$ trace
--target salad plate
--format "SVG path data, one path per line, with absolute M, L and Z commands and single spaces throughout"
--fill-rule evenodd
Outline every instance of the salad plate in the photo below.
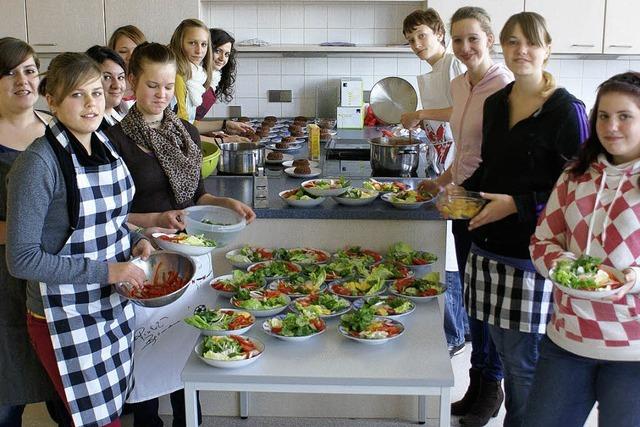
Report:
M 285 190 L 279 193 L 279 196 L 289 205 L 295 207 L 301 207 L 305 208 L 317 206 L 321 204 L 325 201 L 325 197 L 320 197 L 312 195 L 307 193 L 301 188 L 294 188 L 296 189 Z
M 559 260 L 554 268 L 549 271 L 550 277 L 554 284 L 556 286 L 565 293 L 574 297 L 595 300 L 603 299 L 611 296 L 617 293 L 620 287 L 624 285 L 624 274 L 620 271 L 608 266 L 602 264 L 602 260 L 595 257 L 583 256 L 575 260 Z
M 263 275 L 267 281 L 269 281 L 284 278 L 293 273 L 299 273 L 303 269 L 298 264 L 291 262 L 280 260 L 272 260 L 270 261 L 265 261 L 252 264 L 247 269 L 248 272 L 254 272 L 262 270 Z
M 422 302 L 429 301 L 443 294 L 447 290 L 447 286 L 439 282 L 439 272 L 428 273 L 423 279 L 411 277 L 394 281 L 388 288 L 390 293 L 397 296 L 408 298 L 415 302 Z
M 337 203 L 349 206 L 360 206 L 365 205 L 371 203 L 379 196 L 379 191 L 362 188 L 351 188 L 339 196 L 334 196 L 334 199 Z
M 353 302 L 353 308 L 357 310 L 364 308 L 371 308 L 375 316 L 395 318 L 407 315 L 413 312 L 416 307 L 415 303 L 406 297 L 401 297 L 393 295 L 387 295 L 385 296 L 377 296 L 362 298 Z
M 230 309 L 220 309 L 212 310 L 205 308 L 203 309 L 197 309 L 193 316 L 188 317 L 184 319 L 185 323 L 198 329 L 202 335 L 211 336 L 242 335 L 247 332 L 255 323 L 255 316 L 244 310 Z
M 328 178 L 307 180 L 301 183 L 302 187 L 306 192 L 315 196 L 323 197 L 338 196 L 348 191 L 351 187 L 351 181 L 343 177 L 336 179 Z
M 378 180 L 373 178 L 369 178 L 369 179 L 363 182 L 363 188 L 377 191 L 381 194 L 392 193 L 397 193 L 401 191 L 407 190 L 411 188 L 411 185 L 402 181 L 398 179 L 392 180 Z
M 415 276 L 414 272 L 409 268 L 405 266 L 398 262 L 387 260 L 386 261 L 377 263 L 370 266 L 370 270 L 371 274 L 382 275 L 387 285 L 390 285 L 396 280 Z
M 289 167 L 284 169 L 284 172 L 288 175 L 292 177 L 299 178 L 309 178 L 316 177 L 320 175 L 321 175 L 322 171 L 320 168 L 310 167 L 310 172 L 305 174 L 297 173 L 295 171 L 296 167 Z
M 276 316 L 263 322 L 262 326 L 265 333 L 276 338 L 286 341 L 297 342 L 305 341 L 320 334 L 324 333 L 326 329 L 326 325 L 325 321 L 318 317 L 309 317 L 303 314 L 292 313 L 288 313 Z
M 284 161 L 282 164 L 283 166 L 288 168 L 293 166 L 293 161 L 295 160 L 291 159 L 293 160 Z M 319 162 L 315 161 L 309 160 L 309 166 L 312 168 L 318 168 L 319 166 Z
M 411 198 L 403 199 L 398 197 L 399 194 L 408 194 L 405 192 L 400 192 L 398 193 L 388 193 L 382 194 L 381 199 L 389 203 L 395 207 L 395 208 L 408 210 L 411 209 L 417 209 L 421 207 L 425 204 L 431 201 L 432 199 L 417 201 L 419 200 L 412 200 Z M 412 189 L 407 191 L 413 191 Z
M 323 292 L 327 286 L 324 280 L 318 285 L 317 285 L 307 278 L 302 283 L 297 283 L 291 278 L 286 279 L 280 279 L 269 283 L 267 287 L 269 289 L 278 291 L 290 296 L 292 298 L 298 298 L 307 296 L 311 294 Z
M 383 344 L 399 337 L 404 333 L 404 325 L 398 320 L 382 317 L 374 316 L 372 309 L 362 309 L 341 316 L 341 321 L 338 327 L 338 332 L 345 337 L 361 343 L 372 345 Z
M 382 255 L 378 252 L 358 246 L 348 246 L 343 249 L 338 250 L 334 255 L 334 259 L 361 260 L 367 265 L 368 265 L 380 262 L 382 259 Z
M 198 357 L 206 364 L 219 368 L 230 369 L 243 367 L 253 363 L 263 355 L 265 347 L 263 343 L 257 339 L 239 335 L 231 335 L 229 336 L 206 336 L 196 345 L 194 350 Z
M 351 308 L 351 303 L 346 299 L 330 293 L 322 292 L 324 293 L 314 294 L 294 300 L 289 307 L 293 312 L 305 314 L 309 316 L 317 316 L 323 318 L 332 318 L 347 313 Z
M 211 287 L 221 295 L 225 297 L 232 297 L 240 289 L 257 290 L 263 288 L 265 284 L 265 278 L 239 270 L 235 270 L 233 273 L 216 277 L 211 282 Z
M 281 164 L 288 163 L 292 162 L 293 156 L 294 155 L 287 154 L 283 154 L 283 158 L 282 159 L 272 160 L 267 157 L 269 156 L 265 156 L 265 163 L 270 164 L 280 165 Z
M 389 249 L 386 256 L 387 259 L 396 262 L 412 271 L 416 277 L 421 277 L 430 272 L 431 272 L 433 264 L 438 260 L 436 255 L 427 251 L 417 250 L 414 249 L 409 245 L 403 242 L 399 242 L 392 245 Z
M 326 264 L 331 258 L 331 254 L 328 252 L 320 249 L 310 248 L 291 248 L 287 249 L 283 248 L 275 251 L 276 258 L 296 263 L 300 265 L 313 264 Z
M 379 277 L 356 277 L 354 278 L 350 278 L 340 279 L 330 283 L 328 287 L 329 291 L 334 294 L 348 299 L 353 300 L 367 296 L 373 296 L 382 294 L 386 289 L 385 281 Z
M 262 317 L 273 316 L 285 310 L 292 300 L 289 296 L 277 291 L 268 290 L 264 291 L 252 291 L 240 290 L 230 301 L 231 305 L 237 308 L 245 310 L 257 317 Z
M 162 249 L 179 253 L 190 256 L 197 256 L 207 254 L 214 250 L 217 247 L 215 241 L 206 238 L 202 235 L 176 234 L 154 233 L 152 235 L 157 245 Z
M 273 259 L 273 250 L 271 249 L 259 247 L 244 246 L 241 248 L 226 252 L 225 257 L 230 264 L 235 268 L 246 269 L 253 263 L 265 261 Z

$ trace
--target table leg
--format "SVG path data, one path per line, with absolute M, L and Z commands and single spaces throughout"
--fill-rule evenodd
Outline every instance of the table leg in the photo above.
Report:
M 241 392 L 239 393 L 240 403 L 240 417 L 243 419 L 247 419 L 249 415 L 249 393 L 247 392 Z
M 185 395 L 185 411 L 186 427 L 197 427 L 197 405 L 196 388 L 186 382 L 184 391 Z
M 440 395 L 440 420 L 439 427 L 450 427 L 450 419 L 451 403 L 450 399 L 451 399 L 450 395 L 451 389 L 446 387 L 442 387 Z
M 421 424 L 426 424 L 427 406 L 426 396 L 422 395 L 418 397 L 418 423 Z

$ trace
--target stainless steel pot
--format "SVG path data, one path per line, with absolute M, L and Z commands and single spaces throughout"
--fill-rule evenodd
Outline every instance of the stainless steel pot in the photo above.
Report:
M 224 173 L 241 175 L 246 174 L 253 174 L 256 170 L 258 166 L 264 166 L 265 150 L 264 146 L 259 145 L 247 142 L 235 142 L 233 143 L 224 143 L 220 144 L 221 153 L 218 165 L 219 171 Z
M 400 137 L 377 137 L 369 140 L 370 144 L 370 160 L 371 166 L 374 171 L 388 174 L 397 174 L 397 176 L 410 176 L 417 171 L 419 161 L 422 142 L 418 140 Z

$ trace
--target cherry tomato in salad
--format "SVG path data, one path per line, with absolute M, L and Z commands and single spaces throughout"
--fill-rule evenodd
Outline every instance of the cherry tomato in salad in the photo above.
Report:
M 314 326 L 317 331 L 321 331 L 325 329 L 325 324 L 322 320 L 318 318 L 315 318 L 310 320 L 310 323 Z
M 248 352 L 252 351 L 256 349 L 255 345 L 249 340 L 237 335 L 231 335 L 230 337 L 236 341 L 238 342 L 244 352 Z

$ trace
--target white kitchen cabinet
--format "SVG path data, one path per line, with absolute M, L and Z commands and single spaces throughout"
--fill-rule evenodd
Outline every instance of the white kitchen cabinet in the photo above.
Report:
M 495 36 L 494 49 L 497 53 L 501 51 L 499 40 L 499 34 L 506 21 L 512 15 L 524 11 L 524 0 L 476 0 L 470 3 L 468 0 L 428 0 L 428 6 L 435 9 L 438 12 L 445 23 L 447 34 L 450 35 L 450 19 L 458 8 L 471 5 L 481 7 L 486 10 L 490 17 L 492 22 L 492 28 Z
M 637 28 L 639 15 L 637 0 L 607 0 L 606 9 L 606 16 L 604 32 L 604 40 L 603 53 L 630 55 L 631 54 L 640 54 L 640 33 Z
M 552 53 L 602 53 L 605 9 L 605 0 L 526 0 L 525 10 L 539 13 L 546 19 L 552 39 Z
M 2 36 L 14 37 L 27 42 L 26 15 L 25 4 L 24 0 L 3 0 L 2 5 L 3 14 L 2 23 Z
M 139 28 L 145 35 L 148 41 L 158 42 L 165 44 L 169 42 L 174 30 L 182 20 L 189 18 L 198 18 L 200 2 L 196 0 L 186 0 L 182 1 L 166 0 L 105 0 L 106 30 L 107 41 L 115 29 L 124 25 L 132 24 Z
M 56 52 L 73 51 L 77 52 L 84 51 L 92 45 L 105 45 L 104 9 L 103 0 L 26 0 L 26 16 L 28 40 L 37 52 Z

